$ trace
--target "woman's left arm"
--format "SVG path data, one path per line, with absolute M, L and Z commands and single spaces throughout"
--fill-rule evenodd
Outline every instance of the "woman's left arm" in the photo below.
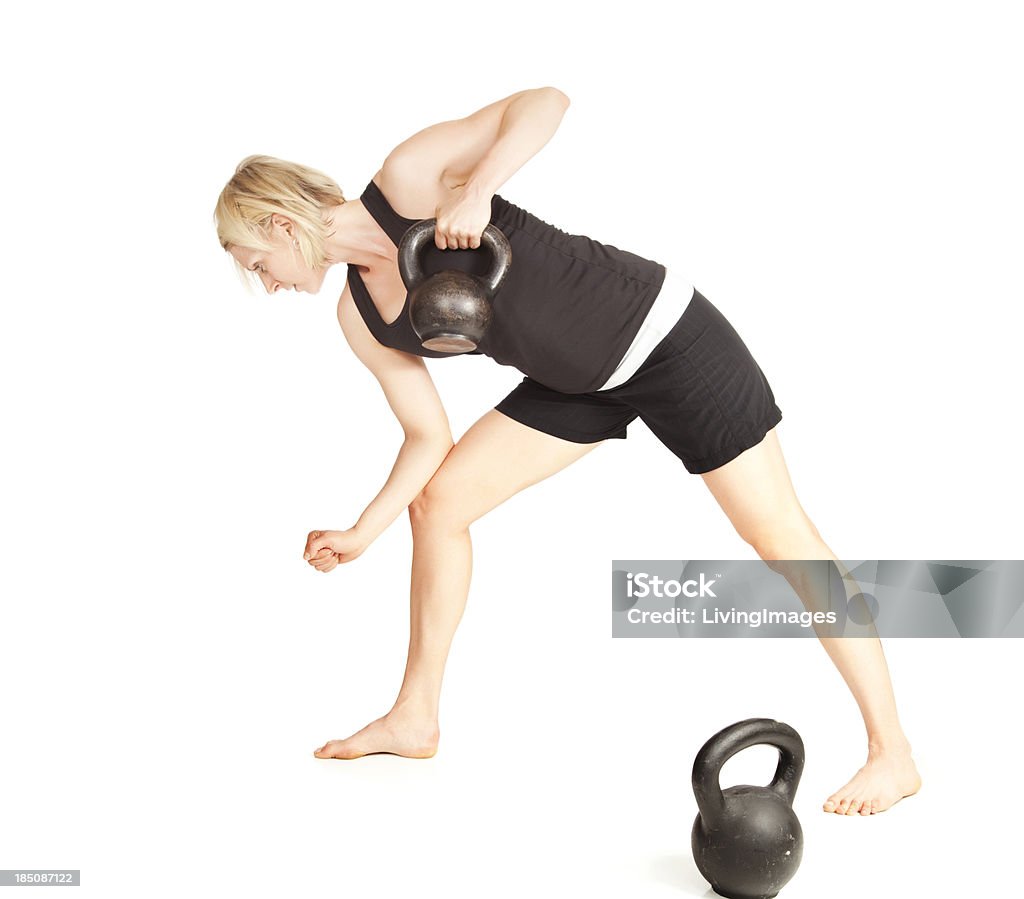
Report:
M 480 235 L 489 221 L 491 198 L 504 183 L 548 142 L 557 129 L 570 102 L 565 94 L 553 87 L 543 87 L 520 92 L 481 109 L 465 118 L 432 126 L 414 135 L 394 150 L 385 163 L 393 171 L 409 170 L 411 177 L 423 177 L 424 172 L 432 172 L 447 191 L 436 212 L 438 223 L 435 242 L 439 248 L 478 248 Z
M 490 199 L 507 180 L 548 143 L 559 126 L 570 101 L 564 93 L 552 87 L 546 87 L 520 93 L 508 103 L 499 121 L 496 132 L 483 153 L 465 154 L 450 161 L 443 178 L 453 187 L 464 183 L 467 191 Z

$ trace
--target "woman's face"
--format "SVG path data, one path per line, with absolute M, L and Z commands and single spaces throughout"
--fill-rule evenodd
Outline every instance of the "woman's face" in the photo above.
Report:
M 273 294 L 282 288 L 316 294 L 322 285 L 326 272 L 326 267 L 318 271 L 308 267 L 294 242 L 294 227 L 290 220 L 280 215 L 274 215 L 271 224 L 270 240 L 272 248 L 268 251 L 231 245 L 228 251 L 244 267 L 257 273 L 267 292 Z

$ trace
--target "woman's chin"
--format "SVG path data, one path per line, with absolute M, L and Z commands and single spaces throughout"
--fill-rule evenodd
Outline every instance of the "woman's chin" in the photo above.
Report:
M 314 295 L 319 294 L 323 286 L 326 279 L 327 272 L 325 269 L 315 280 L 308 292 Z

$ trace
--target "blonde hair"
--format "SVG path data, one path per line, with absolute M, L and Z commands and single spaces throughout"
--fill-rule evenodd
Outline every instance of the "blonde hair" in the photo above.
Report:
M 295 223 L 295 235 L 301 255 L 308 266 L 315 269 L 327 262 L 326 241 L 333 233 L 328 231 L 323 215 L 326 209 L 345 202 L 342 190 L 333 179 L 318 170 L 296 163 L 265 155 L 250 155 L 241 161 L 219 196 L 214 213 L 214 221 L 222 248 L 227 251 L 230 245 L 268 251 L 273 249 L 269 239 L 272 217 L 275 213 L 287 216 Z M 246 285 L 256 284 L 252 272 L 235 260 L 236 268 Z

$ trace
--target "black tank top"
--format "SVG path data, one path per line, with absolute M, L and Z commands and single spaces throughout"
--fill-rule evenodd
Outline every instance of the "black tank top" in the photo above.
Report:
M 598 389 L 606 382 L 636 336 L 665 279 L 664 265 L 584 236 L 566 233 L 494 194 L 491 203 L 491 222 L 505 234 L 512 247 L 512 261 L 507 277 L 493 299 L 492 321 L 475 354 L 484 354 L 504 365 L 511 365 L 547 387 L 565 393 L 584 393 Z M 436 358 L 457 355 L 423 349 L 410 323 L 407 298 L 402 312 L 391 325 L 383 321 L 354 265 L 349 265 L 347 276 L 357 308 L 374 337 L 384 345 L 423 357 Z M 423 270 L 429 274 L 446 269 L 458 269 L 482 276 L 491 263 L 489 252 L 440 250 L 429 241 L 423 256 Z M 398 215 L 372 179 L 360 197 L 366 209 L 397 246 L 406 230 L 418 221 Z

